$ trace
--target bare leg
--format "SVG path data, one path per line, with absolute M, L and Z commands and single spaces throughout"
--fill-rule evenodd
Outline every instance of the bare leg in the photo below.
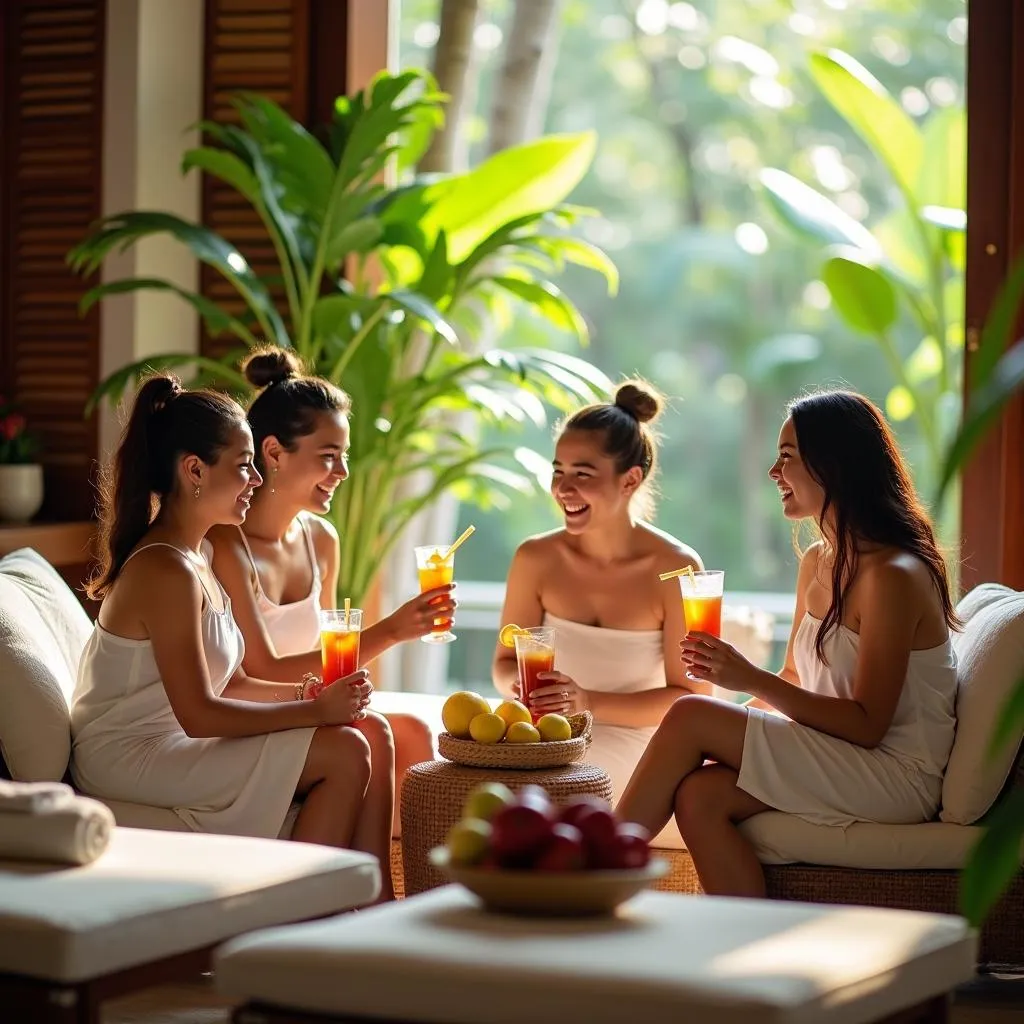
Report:
M 388 720 L 370 711 L 364 719 L 353 724 L 369 743 L 371 755 L 371 771 L 352 841 L 352 848 L 373 854 L 379 861 L 382 883 L 381 894 L 378 901 L 383 902 L 395 899 L 391 872 L 391 835 L 395 798 L 395 746 Z
M 294 840 L 346 848 L 351 846 L 364 798 L 370 779 L 370 747 L 363 735 L 350 726 L 317 728 L 309 747 L 305 765 L 297 784 L 296 795 L 305 797 L 292 834 Z
M 392 835 L 395 839 L 401 836 L 400 809 L 401 788 L 406 770 L 414 764 L 432 760 L 434 756 L 433 738 L 430 727 L 421 719 L 412 714 L 398 713 L 384 716 L 390 725 L 393 733 L 395 749 L 395 806 Z
M 736 827 L 737 823 L 770 808 L 735 785 L 739 774 L 733 769 L 720 765 L 706 765 L 685 777 L 675 793 L 675 817 L 683 840 L 692 858 L 703 889 L 707 894 L 763 898 L 765 892 L 764 874 L 753 848 Z
M 641 758 L 616 808 L 616 813 L 621 819 L 636 822 L 646 827 L 653 835 L 657 835 L 673 815 L 676 791 L 684 778 L 702 765 L 706 758 L 739 770 L 742 755 L 747 713 L 742 707 L 709 697 L 689 695 L 677 700 L 669 710 Z

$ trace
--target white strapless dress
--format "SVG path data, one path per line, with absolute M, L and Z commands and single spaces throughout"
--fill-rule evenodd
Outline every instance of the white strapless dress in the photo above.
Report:
M 584 689 L 610 693 L 633 693 L 666 686 L 662 630 L 619 630 L 582 624 L 545 613 L 543 624 L 557 629 L 555 667 L 576 681 Z M 618 801 L 657 727 L 630 727 L 594 723 L 593 741 L 584 760 L 605 770 L 611 779 L 614 803 Z M 673 819 L 656 839 L 655 845 L 662 848 L 683 848 L 682 840 Z

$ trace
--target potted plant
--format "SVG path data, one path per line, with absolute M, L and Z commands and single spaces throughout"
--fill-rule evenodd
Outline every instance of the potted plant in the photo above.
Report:
M 26 418 L 0 394 L 0 521 L 17 523 L 29 521 L 38 511 L 43 501 L 43 467 L 34 460 L 38 447 L 37 438 L 27 428 Z
M 236 99 L 239 124 L 204 123 L 207 144 L 184 154 L 183 170 L 199 169 L 233 188 L 257 211 L 278 259 L 279 273 L 271 284 L 257 276 L 235 246 L 208 228 L 161 212 L 132 211 L 105 218 L 68 257 L 73 268 L 91 274 L 113 252 L 160 233 L 174 237 L 221 274 L 238 295 L 230 308 L 159 279 L 128 279 L 95 287 L 82 299 L 83 310 L 111 294 L 151 288 L 173 291 L 197 310 L 211 334 L 230 335 L 241 345 L 221 361 L 169 352 L 125 367 L 103 382 L 96 396 L 115 399 L 146 370 L 192 367 L 200 380 L 246 392 L 236 364 L 248 348 L 266 341 L 294 347 L 312 371 L 342 385 L 352 396 L 351 482 L 338 492 L 331 512 L 343 541 L 339 592 L 359 603 L 368 592 L 382 563 L 413 519 L 449 491 L 466 500 L 501 502 L 508 488 L 528 489 L 543 459 L 534 452 L 503 445 L 479 450 L 479 427 L 545 421 L 545 406 L 564 409 L 606 393 L 610 384 L 601 372 L 575 355 L 536 344 L 493 345 L 500 327 L 539 317 L 581 344 L 588 328 L 574 305 L 549 279 L 570 262 L 598 271 L 616 288 L 617 270 L 604 253 L 568 232 L 583 211 L 563 204 L 594 158 L 593 133 L 545 137 L 497 154 L 465 174 L 388 185 L 381 179 L 388 166 L 412 167 L 442 120 L 444 98 L 427 72 L 380 73 L 363 92 L 336 100 L 332 122 L 319 139 L 267 98 L 247 94 Z M 537 331 L 514 331 L 536 339 Z

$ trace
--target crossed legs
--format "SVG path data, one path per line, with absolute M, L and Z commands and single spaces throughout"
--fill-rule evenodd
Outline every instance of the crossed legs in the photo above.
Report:
M 763 896 L 765 892 L 764 874 L 752 848 L 736 827 L 740 821 L 770 808 L 737 786 L 738 772 L 742 757 L 747 714 L 743 707 L 707 697 L 691 695 L 677 699 L 666 715 L 639 762 L 615 811 L 621 819 L 641 824 L 655 836 L 674 815 L 705 892 L 712 895 Z

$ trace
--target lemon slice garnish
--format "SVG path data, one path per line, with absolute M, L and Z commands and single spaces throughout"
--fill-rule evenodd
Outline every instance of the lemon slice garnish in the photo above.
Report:
M 511 648 L 515 646 L 514 641 L 515 635 L 528 635 L 528 630 L 515 624 L 507 624 L 501 628 L 498 638 L 500 644 L 507 648 Z
M 445 565 L 445 559 L 439 550 L 435 550 L 429 557 L 427 561 L 430 565 L 436 568 Z

